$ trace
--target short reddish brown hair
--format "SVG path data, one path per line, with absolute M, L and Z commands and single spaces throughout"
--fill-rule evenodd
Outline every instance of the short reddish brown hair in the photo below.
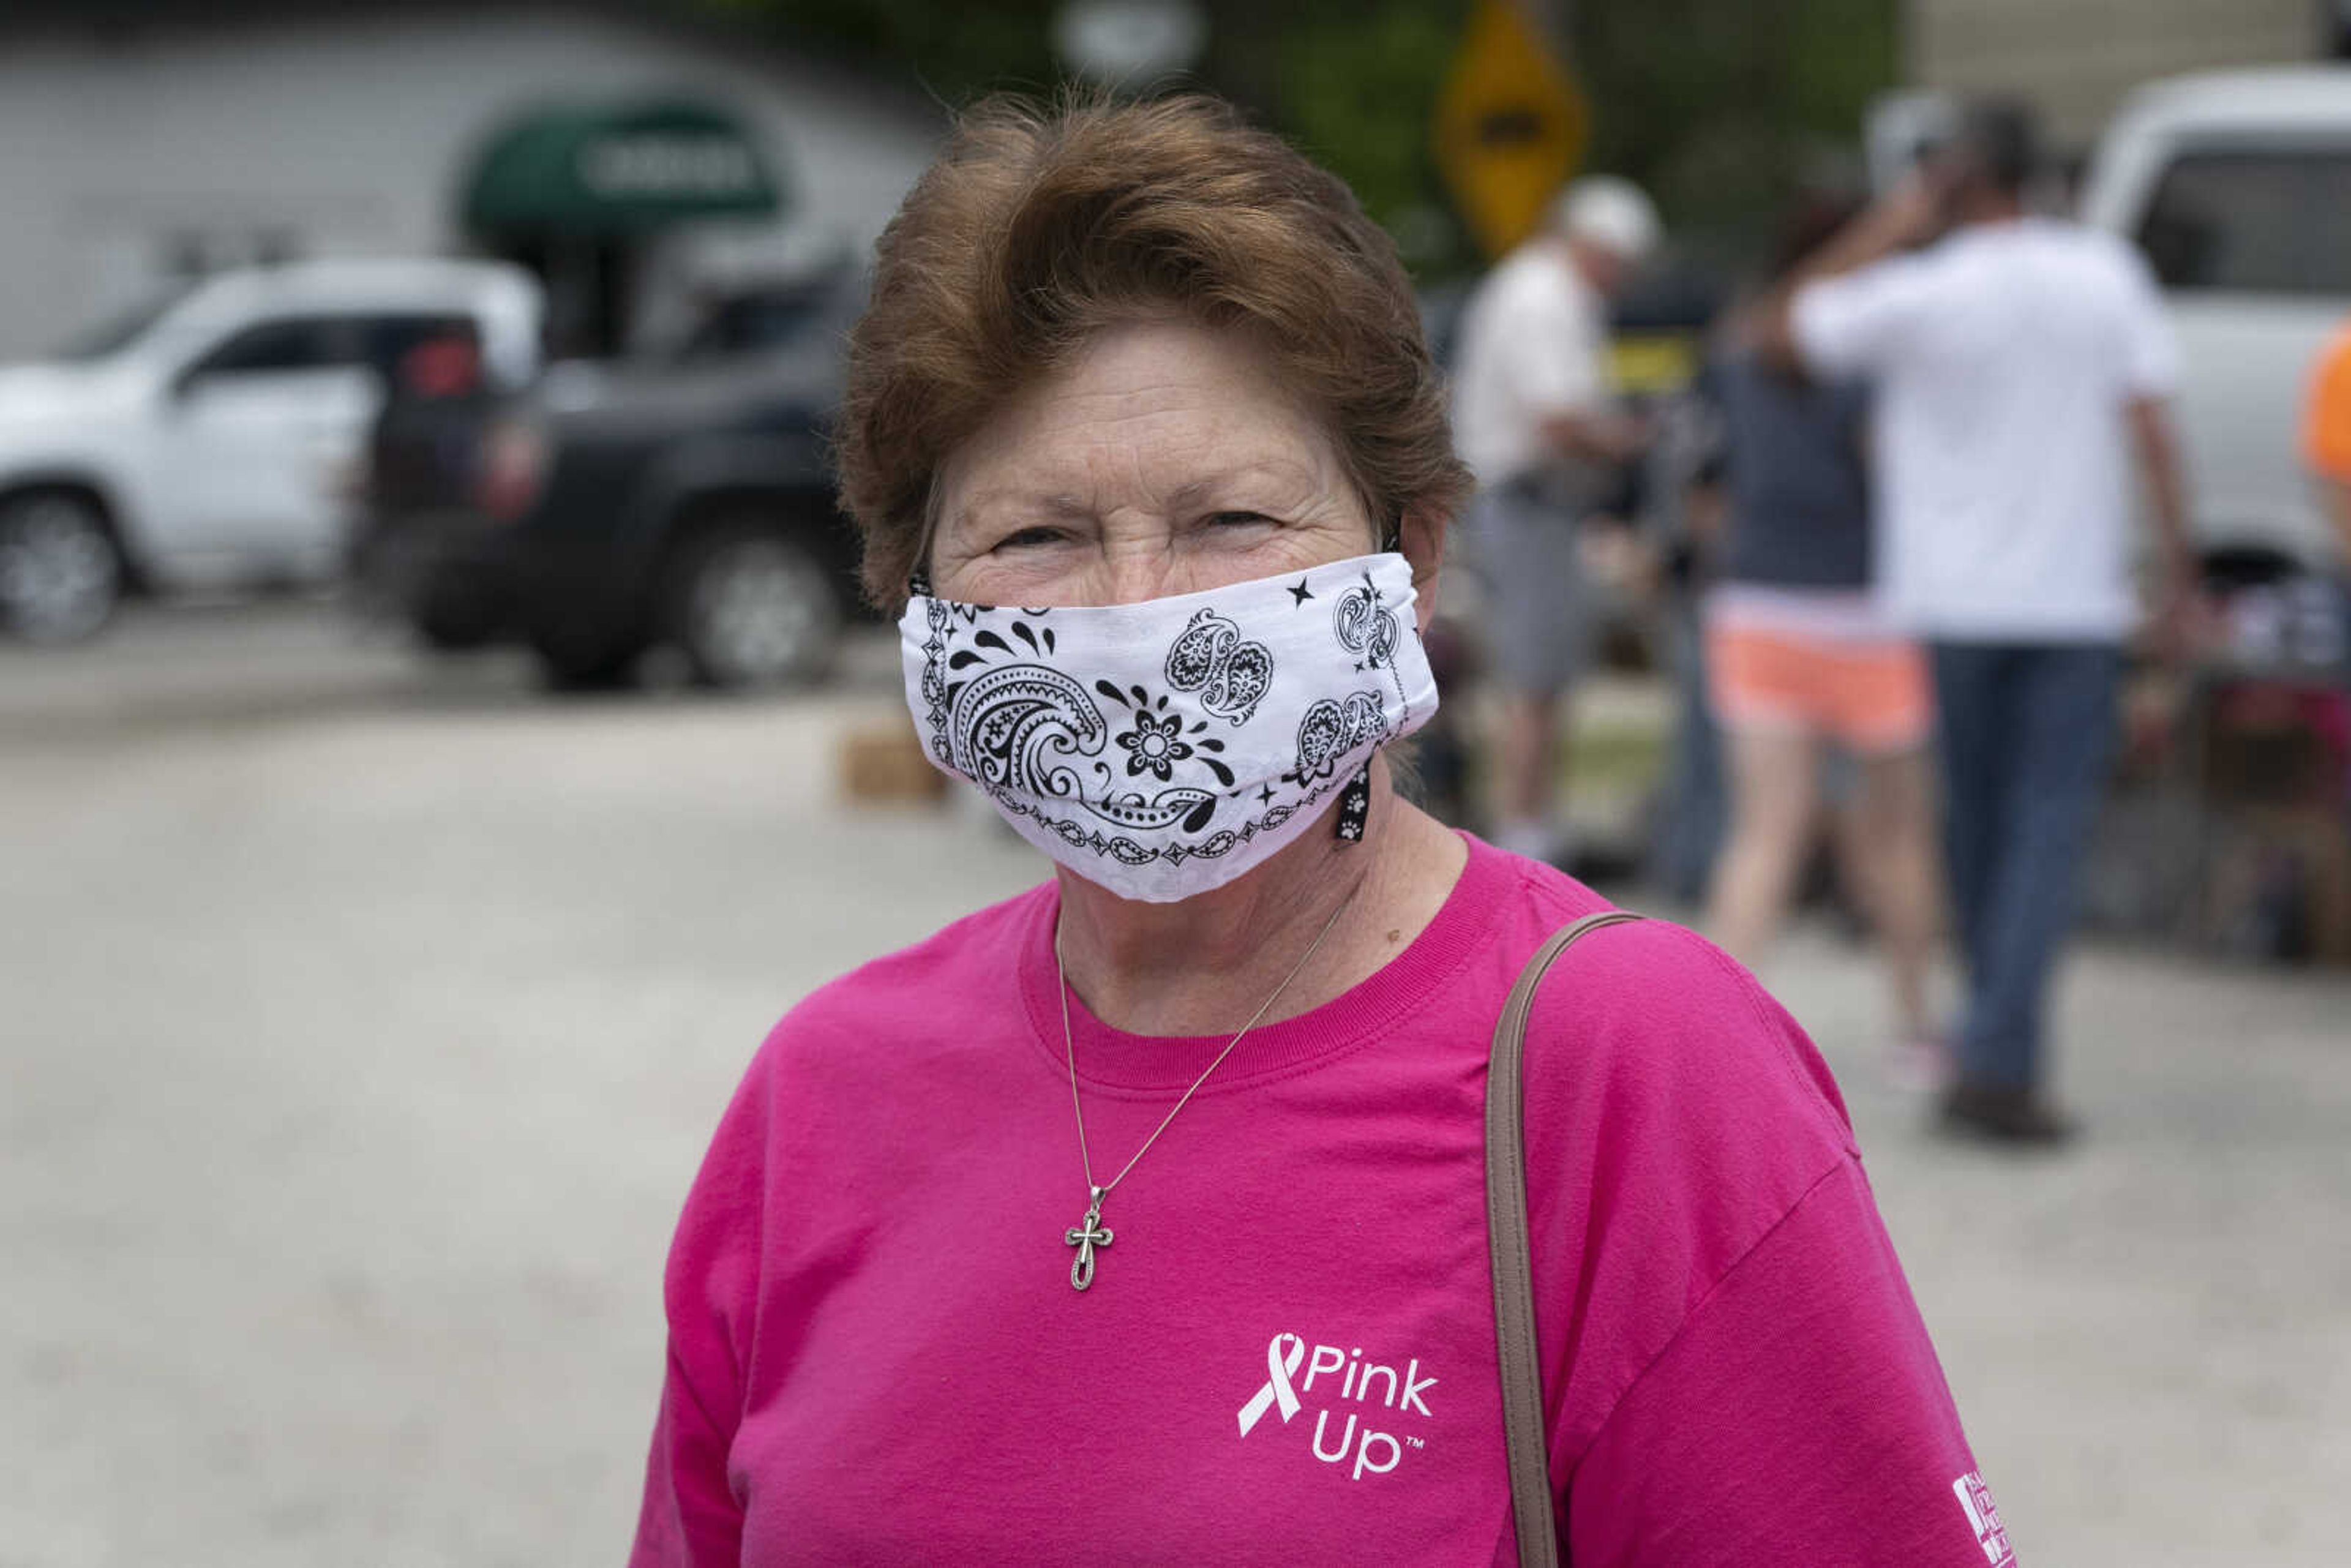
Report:
M 967 114 L 880 239 L 871 305 L 852 332 L 838 449 L 841 499 L 863 537 L 862 585 L 877 605 L 899 609 L 927 539 L 935 479 L 942 462 L 1008 398 L 1065 362 L 1109 323 L 1172 310 L 1210 328 L 1245 330 L 1263 350 L 1282 382 L 1324 417 L 1349 475 L 1378 530 L 1414 512 L 1448 520 L 1468 494 L 1470 477 L 1452 448 L 1441 378 L 1426 347 L 1414 295 L 1389 236 L 1368 218 L 1343 183 L 1215 99 L 1189 95 L 1130 105 L 1081 100 L 1049 110 L 1011 99 L 991 99 Z

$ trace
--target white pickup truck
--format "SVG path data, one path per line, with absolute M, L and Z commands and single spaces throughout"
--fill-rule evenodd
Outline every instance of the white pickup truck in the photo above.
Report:
M 2202 543 L 2266 546 L 2316 569 L 2334 560 L 2336 549 L 2309 487 L 2296 447 L 2314 360 L 2333 332 L 2351 320 L 2351 67 L 2290 67 L 2183 77 L 2149 84 L 2132 96 L 2100 141 L 2081 196 L 2084 219 L 2137 243 L 2158 273 L 2184 358 L 2179 411 L 2198 537 Z
M 541 294 L 528 275 L 504 264 L 434 259 L 321 261 L 225 272 L 95 332 L 43 362 L 0 367 L 0 626 L 30 642 L 71 642 L 96 632 L 128 586 L 157 592 L 329 580 L 343 569 L 348 540 L 348 482 L 390 376 L 412 348 L 453 336 L 474 343 L 486 375 L 517 385 L 536 372 Z

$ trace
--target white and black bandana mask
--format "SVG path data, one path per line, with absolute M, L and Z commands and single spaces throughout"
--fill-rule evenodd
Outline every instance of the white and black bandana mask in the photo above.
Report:
M 978 785 L 1019 834 L 1059 862 L 1120 896 L 1155 903 L 1176 902 L 1237 879 L 1306 832 L 1329 798 L 1345 792 L 1334 831 L 1344 840 L 1362 834 L 1371 753 L 1424 726 L 1437 706 L 1437 685 L 1417 632 L 1410 564 L 1391 552 L 1335 562 L 1296 574 L 1127 605 L 1036 610 L 974 606 L 916 593 L 899 622 L 906 695 L 927 755 L 941 769 Z

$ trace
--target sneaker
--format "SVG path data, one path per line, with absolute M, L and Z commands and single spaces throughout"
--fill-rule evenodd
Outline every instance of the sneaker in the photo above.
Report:
M 1964 1079 L 1951 1082 L 1939 1103 L 1938 1128 L 1948 1135 L 1979 1138 L 2018 1147 L 2055 1147 L 2072 1140 L 2079 1132 L 2078 1124 L 2040 1097 L 2033 1090 Z

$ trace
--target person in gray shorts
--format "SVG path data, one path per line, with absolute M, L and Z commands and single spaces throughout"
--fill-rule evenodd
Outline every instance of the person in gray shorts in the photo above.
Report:
M 1580 549 L 1581 520 L 1592 507 L 1588 486 L 1529 476 L 1474 497 L 1464 538 L 1467 559 L 1486 597 L 1483 630 L 1492 675 L 1513 694 L 1560 694 L 1571 689 L 1584 671 L 1593 641 Z
M 1636 459 L 1646 444 L 1646 426 L 1619 410 L 1608 375 L 1605 304 L 1657 242 L 1658 220 L 1646 194 L 1625 181 L 1598 175 L 1578 181 L 1561 194 L 1546 228 L 1509 255 L 1484 280 L 1465 312 L 1452 410 L 1457 444 L 1481 483 L 1465 537 L 1471 565 L 1487 593 L 1482 629 L 1487 664 L 1504 690 L 1494 842 L 1511 852 L 1557 862 L 1567 853 L 1559 795 L 1563 696 L 1580 673 L 1593 635 L 1578 556 L 1579 525 L 1599 498 L 1613 468 Z

